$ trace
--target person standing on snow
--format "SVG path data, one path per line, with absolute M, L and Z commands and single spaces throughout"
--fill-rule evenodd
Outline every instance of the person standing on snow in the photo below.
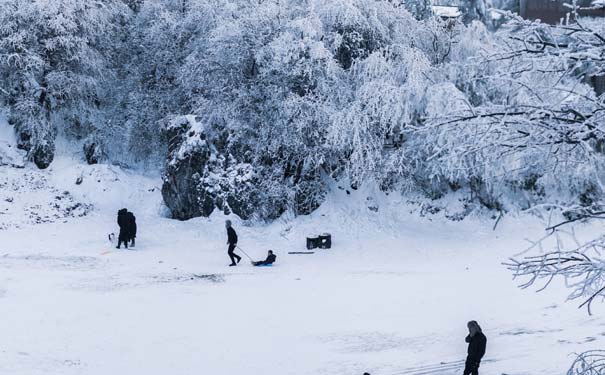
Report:
M 115 248 L 120 249 L 121 244 L 124 243 L 125 248 L 128 249 L 129 234 L 128 225 L 128 218 L 127 216 L 128 212 L 126 208 L 118 210 L 117 220 L 120 230 L 118 240 L 118 244 Z
M 226 225 L 228 240 L 227 239 L 228 249 L 228 254 L 232 263 L 228 266 L 236 266 L 240 262 L 241 258 L 240 256 L 234 253 L 235 248 L 237 245 L 238 238 L 236 233 L 232 226 L 231 220 L 226 220 L 225 225 Z
M 135 240 L 137 231 L 136 218 L 132 212 L 127 212 L 126 217 L 127 221 L 128 241 L 132 241 L 131 242 L 130 246 L 133 247 L 135 246 Z
M 485 353 L 487 340 L 485 335 L 482 333 L 482 329 L 476 321 L 470 321 L 467 325 L 469 333 L 465 340 L 469 345 L 468 348 L 468 352 L 463 375 L 477 375 L 479 374 L 478 370 L 481 360 Z

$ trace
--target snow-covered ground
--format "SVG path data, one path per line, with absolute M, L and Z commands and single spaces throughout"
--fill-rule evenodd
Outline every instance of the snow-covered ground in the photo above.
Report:
M 336 189 L 325 205 L 310 216 L 278 221 L 270 225 L 244 226 L 233 217 L 240 237 L 240 246 L 255 259 L 264 258 L 268 249 L 274 249 L 279 259 L 274 267 L 254 268 L 244 261 L 237 267 L 228 267 L 223 214 L 182 222 L 163 218 L 159 178 L 145 177 L 109 165 L 87 166 L 61 156 L 47 171 L 1 167 L 0 176 L 10 182 L 21 181 L 18 191 L 23 201 L 42 192 L 20 176 L 46 181 L 43 190 L 51 200 L 60 191 L 87 210 L 52 217 L 57 207 L 33 202 L 50 219 L 36 225 L 24 207 L 4 200 L 15 192 L 1 186 L 0 201 L 5 203 L 0 221 L 19 224 L 0 227 L 0 374 L 103 374 L 205 374 L 244 375 L 360 374 L 385 375 L 460 374 L 465 352 L 466 321 L 477 319 L 488 337 L 488 349 L 481 374 L 562 374 L 571 360 L 569 353 L 604 346 L 605 324 L 597 317 L 591 318 L 574 303 L 564 303 L 566 293 L 561 285 L 538 294 L 518 289 L 501 262 L 525 247 L 525 239 L 541 236 L 543 226 L 535 218 L 506 216 L 493 232 L 493 219 L 471 218 L 455 223 L 438 215 L 423 217 L 401 198 L 381 197 L 371 203 L 379 210 L 368 210 L 367 189 L 349 193 Z M 136 250 L 116 250 L 106 235 L 117 230 L 115 211 L 125 206 L 137 214 L 138 234 Z M 304 250 L 305 235 L 332 232 L 334 247 L 311 255 L 290 255 L 286 252 Z

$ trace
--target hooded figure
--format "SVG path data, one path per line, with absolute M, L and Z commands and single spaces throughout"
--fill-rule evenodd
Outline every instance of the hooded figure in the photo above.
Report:
M 272 265 L 276 260 L 276 254 L 275 256 L 272 250 L 270 250 L 269 249 L 267 258 L 263 261 L 259 261 L 253 262 L 251 263 L 255 266 L 265 266 Z
M 131 241 L 131 247 L 135 247 L 135 240 L 137 231 L 136 218 L 132 212 L 127 212 L 126 216 L 127 222 L 126 220 L 127 227 L 128 241 Z
M 467 325 L 469 333 L 465 340 L 469 345 L 468 348 L 468 352 L 463 375 L 479 375 L 478 371 L 481 360 L 485 353 L 487 340 L 485 336 L 482 332 L 482 329 L 476 321 L 470 321 Z
M 124 243 L 126 250 L 128 247 L 129 234 L 128 227 L 128 215 L 127 217 L 128 212 L 126 208 L 118 210 L 117 222 L 119 226 L 120 230 L 118 238 L 118 244 L 116 248 L 120 249 L 121 244 Z

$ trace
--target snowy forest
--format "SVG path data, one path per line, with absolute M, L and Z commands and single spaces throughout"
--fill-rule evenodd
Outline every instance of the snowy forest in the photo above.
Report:
M 559 23 L 521 17 L 522 0 L 0 0 L 0 236 L 1 302 L 23 327 L 6 318 L 0 325 L 9 345 L 0 352 L 0 372 L 16 374 L 69 374 L 146 373 L 190 373 L 192 368 L 218 374 L 361 374 L 371 367 L 389 375 L 450 375 L 468 364 L 460 362 L 458 322 L 486 322 L 489 344 L 484 366 L 493 374 L 550 375 L 564 366 L 567 375 L 605 375 L 605 351 L 587 345 L 604 345 L 603 323 L 591 316 L 605 296 L 605 238 L 602 224 L 605 210 L 605 18 L 585 17 L 586 12 L 605 12 L 605 0 L 569 0 Z M 277 267 L 260 271 L 250 254 L 251 271 L 223 271 L 225 218 L 239 231 L 241 245 L 257 259 L 270 248 Z M 115 251 L 115 211 L 127 213 L 125 206 L 139 214 L 138 248 L 130 253 Z M 334 250 L 299 252 L 303 240 L 319 233 L 334 235 Z M 276 348 L 300 351 L 292 362 L 273 361 Z M 239 357 L 225 363 L 222 341 Z M 237 235 L 228 234 L 229 257 L 235 249 Z M 530 295 L 516 286 L 544 293 Z M 552 303 L 562 296 L 572 303 Z
M 605 73 L 603 23 L 554 26 L 526 21 L 504 11 L 499 14 L 508 21 L 496 23 L 490 18 L 485 1 L 469 1 L 467 15 L 461 20 L 443 20 L 432 15 L 429 0 L 399 1 L 170 0 L 48 1 L 3 0 L 0 7 L 0 103 L 18 135 L 19 145 L 40 169 L 52 164 L 57 136 L 80 145 L 82 157 L 90 163 L 115 163 L 164 171 L 163 197 L 174 218 L 183 219 L 209 215 L 215 208 L 249 219 L 273 220 L 287 211 L 302 215 L 314 211 L 322 202 L 331 179 L 355 186 L 368 182 L 376 183 L 383 191 L 419 194 L 433 199 L 463 188 L 471 201 L 495 210 L 526 209 L 539 204 L 593 206 L 603 192 L 605 102 L 588 83 L 587 77 Z

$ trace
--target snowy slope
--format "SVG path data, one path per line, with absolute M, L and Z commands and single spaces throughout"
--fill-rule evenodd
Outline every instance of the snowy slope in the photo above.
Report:
M 17 149 L 16 144 L 17 142 L 12 127 L 8 123 L 6 118 L 0 112 L 0 166 L 7 165 L 20 168 L 24 166 L 25 153 L 22 151 Z
M 61 157 L 47 174 L 48 184 L 92 208 L 88 215 L 63 221 L 0 230 L 0 292 L 2 347 L 0 354 L 0 373 L 32 375 L 41 374 L 260 374 L 265 375 L 360 374 L 367 370 L 374 375 L 460 374 L 465 352 L 466 320 L 478 319 L 488 336 L 488 351 L 481 373 L 519 375 L 564 373 L 571 352 L 602 347 L 605 333 L 600 319 L 588 317 L 572 303 L 564 303 L 565 291 L 559 286 L 539 294 L 519 290 L 500 263 L 525 246 L 524 238 L 540 236 L 543 226 L 533 218 L 505 217 L 494 232 L 492 220 L 473 218 L 454 223 L 438 215 L 422 218 L 401 197 L 378 197 L 371 203 L 378 211 L 368 210 L 369 189 L 361 189 L 349 195 L 337 188 L 324 206 L 310 216 L 278 221 L 270 225 L 245 227 L 233 217 L 242 247 L 252 258 L 261 259 L 269 248 L 276 250 L 279 262 L 273 268 L 253 268 L 246 262 L 230 269 L 228 265 L 222 214 L 181 222 L 161 218 L 160 181 L 108 166 L 86 166 Z M 107 239 L 107 232 L 116 231 L 115 212 L 123 206 L 135 211 L 139 228 L 136 250 L 117 251 Z M 288 251 L 303 250 L 305 235 L 329 231 L 334 237 L 334 249 L 317 251 L 314 255 L 287 255 Z M 82 176 L 82 184 L 73 183 Z

